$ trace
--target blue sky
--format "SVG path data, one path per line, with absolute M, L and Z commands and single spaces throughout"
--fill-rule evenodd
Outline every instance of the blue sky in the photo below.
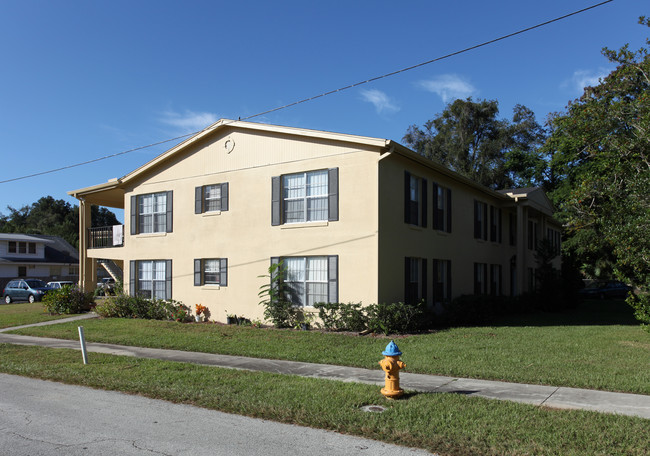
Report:
M 1 180 L 54 169 L 121 152 L 196 131 L 221 118 L 242 118 L 432 59 L 598 3 L 594 0 L 498 1 L 333 1 L 325 2 L 285 1 L 173 1 L 1 0 L 0 5 L 0 134 Z M 392 139 L 400 142 L 408 127 L 431 119 L 456 98 L 498 99 L 501 117 L 510 117 L 515 103 L 530 107 L 542 123 L 549 112 L 560 111 L 588 85 L 614 68 L 599 52 L 605 46 L 616 49 L 628 42 L 634 50 L 642 46 L 648 29 L 636 24 L 638 16 L 650 13 L 643 0 L 616 0 L 606 5 L 495 44 L 291 108 L 258 117 L 252 121 Z M 174 145 L 169 143 L 83 166 L 0 185 L 0 213 L 8 214 L 7 206 L 19 208 L 47 195 L 76 204 L 65 192 L 121 177 Z

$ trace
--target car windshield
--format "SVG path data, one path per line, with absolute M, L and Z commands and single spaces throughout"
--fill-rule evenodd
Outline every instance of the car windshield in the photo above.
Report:
M 46 285 L 43 281 L 36 279 L 32 279 L 30 280 L 25 280 L 25 281 L 30 288 L 44 288 L 47 286 Z

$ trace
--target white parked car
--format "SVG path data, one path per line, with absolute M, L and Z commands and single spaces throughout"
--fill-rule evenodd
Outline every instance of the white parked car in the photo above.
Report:
M 58 289 L 62 288 L 66 286 L 72 286 L 76 285 L 74 282 L 70 281 L 53 281 L 47 283 L 47 287 L 53 289 Z

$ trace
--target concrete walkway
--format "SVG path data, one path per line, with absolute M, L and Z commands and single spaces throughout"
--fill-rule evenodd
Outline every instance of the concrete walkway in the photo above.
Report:
M 409 373 L 402 371 L 400 375 L 400 383 L 403 389 L 421 392 L 439 393 L 443 392 L 518 402 L 554 408 L 587 410 L 640 417 L 650 419 L 650 395 L 619 393 L 584 389 L 492 381 Z M 378 366 L 377 370 L 280 360 L 272 360 L 235 356 L 127 346 L 99 343 L 87 343 L 87 352 L 156 359 L 254 371 L 259 371 L 308 377 L 379 385 L 384 386 L 384 375 Z M 2 333 L 19 327 L 0 329 L 0 344 L 5 343 L 81 350 L 79 342 L 75 341 L 6 334 Z M 29 325 L 32 326 L 93 318 L 85 314 L 84 316 Z

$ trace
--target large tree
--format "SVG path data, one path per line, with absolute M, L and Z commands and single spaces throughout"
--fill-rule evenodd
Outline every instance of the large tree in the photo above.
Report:
M 546 147 L 554 152 L 552 166 L 555 173 L 563 177 L 562 184 L 550 195 L 557 205 L 570 237 L 566 245 L 585 260 L 586 265 L 598 264 L 609 267 L 612 275 L 644 288 L 650 284 L 650 54 L 646 47 L 633 52 L 627 44 L 617 51 L 604 49 L 603 54 L 618 67 L 595 86 L 586 88 L 582 97 L 569 104 L 566 114 L 557 116 L 553 121 L 553 130 Z M 640 23 L 650 27 L 650 21 L 642 17 Z
M 79 223 L 78 206 L 74 206 L 62 200 L 57 200 L 50 196 L 46 196 L 31 204 L 18 209 L 8 206 L 9 214 L 5 216 L 0 213 L 0 232 L 13 233 L 55 235 L 63 238 L 73 246 L 78 248 Z M 103 207 L 92 206 L 91 217 L 93 226 L 106 226 L 119 224 L 115 214 Z
M 513 120 L 499 119 L 498 101 L 494 100 L 473 100 L 469 98 L 465 100 L 458 99 L 448 105 L 443 112 L 438 114 L 421 128 L 414 125 L 410 127 L 403 139 L 407 145 L 426 157 L 439 162 L 462 175 L 491 188 L 505 188 L 515 186 L 541 185 L 548 165 L 539 152 L 545 138 L 544 129 L 537 123 L 533 112 L 525 106 L 517 105 L 513 110 Z

